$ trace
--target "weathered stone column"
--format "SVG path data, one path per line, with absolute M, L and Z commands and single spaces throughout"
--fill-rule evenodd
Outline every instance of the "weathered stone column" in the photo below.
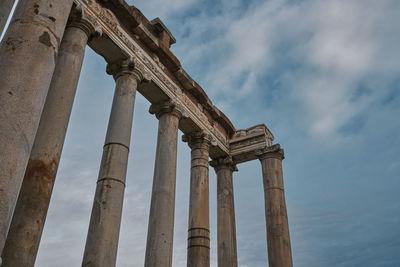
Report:
M 194 133 L 183 136 L 183 141 L 188 142 L 191 149 L 191 163 L 190 186 L 189 216 L 188 227 L 188 246 L 187 267 L 210 267 L 210 247 L 209 202 L 209 150 L 211 143 L 211 138 L 209 135 L 202 132 L 196 132 Z
M 20 0 L 0 48 L 0 178 L 0 253 L 2 253 L 11 220 L 30 154 L 36 132 L 39 124 L 39 120 L 50 84 L 58 52 L 59 44 L 63 34 L 72 5 L 73 0 L 66 0 L 62 1 L 56 0 Z
M 116 86 L 103 153 L 93 206 L 82 266 L 89 267 L 110 267 L 115 266 L 116 262 L 118 243 L 126 176 L 128 156 L 129 151 L 132 123 L 135 97 L 138 84 L 142 79 L 141 73 L 135 69 L 133 62 L 129 60 L 107 65 L 107 72 L 113 75 L 116 82 Z
M 217 175 L 217 220 L 218 242 L 218 267 L 238 267 L 237 257 L 236 230 L 235 221 L 234 198 L 233 189 L 233 172 L 237 170 L 235 163 L 229 158 L 222 158 L 211 161 L 211 164 L 214 168 Z
M 61 154 L 72 107 L 83 60 L 88 37 L 95 32 L 95 26 L 82 16 L 82 12 L 75 10 L 71 15 L 61 44 L 57 62 L 36 135 L 22 185 L 3 253 L 3 267 L 34 266 L 35 261 L 44 225 Z
M 3 31 L 6 23 L 10 14 L 15 1 L 16 0 L 1 0 L 0 3 L 0 36 Z
M 6 24 L 7 20 L 10 15 L 12 8 L 14 5 L 15 0 L 1 0 L 0 3 L 0 36 L 3 31 Z
M 168 102 L 160 105 L 152 105 L 150 108 L 150 113 L 155 114 L 159 120 L 158 135 L 154 173 L 150 213 L 149 219 L 145 263 L 145 267 L 171 267 L 172 263 L 174 223 L 175 199 L 176 177 L 177 144 L 178 128 L 179 121 L 182 115 L 180 109 L 172 102 Z
M 279 145 L 275 145 L 270 148 L 260 153 L 259 156 L 262 166 L 265 200 L 266 227 L 267 235 L 268 254 L 269 266 L 274 267 L 293 267 L 292 260 L 290 238 L 284 191 L 282 165 L 282 161 L 284 158 L 284 153 Z

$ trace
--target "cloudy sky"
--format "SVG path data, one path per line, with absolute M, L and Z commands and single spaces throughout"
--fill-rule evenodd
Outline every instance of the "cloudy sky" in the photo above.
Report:
M 400 0 L 219 0 L 137 0 L 128 2 L 140 9 L 149 19 L 160 17 L 178 40 L 172 48 L 188 73 L 202 86 L 213 102 L 230 118 L 237 129 L 265 123 L 285 150 L 286 156 L 283 165 L 294 265 L 311 267 L 332 266 L 375 266 L 379 267 L 400 266 L 400 75 Z M 105 73 L 105 61 L 88 47 L 51 204 L 36 265 L 40 267 L 69 267 L 81 264 L 96 182 L 113 94 L 114 80 Z M 144 259 L 158 120 L 148 113 L 149 103 L 139 95 L 136 102 L 129 167 L 117 266 L 143 266 Z M 267 266 L 264 207 L 261 167 L 258 161 L 239 165 L 234 178 L 239 265 L 243 267 Z M 186 267 L 186 249 L 189 189 L 190 151 L 185 143 L 179 141 L 173 266 Z M 217 266 L 216 249 L 216 174 L 210 170 L 211 220 L 211 266 Z

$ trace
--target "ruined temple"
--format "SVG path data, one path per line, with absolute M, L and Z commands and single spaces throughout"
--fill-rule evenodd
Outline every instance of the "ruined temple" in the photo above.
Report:
M 264 123 L 245 129 L 236 129 L 229 119 L 214 105 L 200 85 L 190 77 L 170 49 L 177 40 L 159 18 L 149 20 L 136 8 L 121 0 L 20 0 L 3 39 L 0 51 L 0 249 L 3 267 L 29 267 L 34 265 L 55 179 L 87 44 L 107 62 L 107 73 L 115 79 L 115 91 L 97 184 L 82 266 L 101 267 L 115 267 L 119 234 L 136 90 L 152 104 L 149 111 L 159 121 L 159 125 L 145 262 L 146 267 L 172 267 L 177 148 L 178 130 L 184 132 L 183 139 L 191 149 L 191 161 L 187 266 L 210 267 L 209 202 L 209 164 L 213 167 L 217 175 L 218 209 L 218 267 L 237 267 L 236 233 L 232 177 L 237 164 L 254 160 L 260 160 L 265 194 L 265 209 L 269 267 L 292 267 L 291 249 L 284 193 L 282 169 L 283 151 Z M 2 31 L 14 0 L 3 0 L 1 4 L 0 31 Z

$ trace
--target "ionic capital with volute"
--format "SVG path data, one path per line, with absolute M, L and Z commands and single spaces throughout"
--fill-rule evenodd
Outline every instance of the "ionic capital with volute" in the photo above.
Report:
M 86 10 L 82 5 L 78 4 L 74 4 L 69 17 L 68 22 L 66 27 L 75 27 L 80 29 L 84 31 L 87 35 L 89 39 L 95 37 L 100 37 L 102 34 L 102 29 L 96 20 L 96 19 L 89 15 Z
M 285 150 L 281 149 L 280 144 L 276 144 L 269 147 L 259 150 L 256 153 L 256 155 L 260 160 L 268 158 L 274 158 L 282 160 L 284 159 L 284 151 Z
M 235 162 L 233 161 L 232 157 L 231 157 L 227 156 L 229 157 L 224 157 L 212 160 L 211 162 L 210 160 L 210 167 L 211 165 L 214 169 L 216 173 L 217 172 L 222 169 L 230 169 L 232 172 L 237 171 L 238 171 L 238 169 Z
M 125 59 L 110 63 L 107 64 L 106 72 L 110 75 L 113 75 L 114 79 L 117 80 L 117 78 L 123 75 L 131 75 L 139 82 L 143 81 L 148 79 L 146 74 L 138 67 L 137 61 L 132 58 L 128 58 L 130 59 Z
M 170 114 L 174 115 L 180 119 L 185 116 L 184 113 L 183 109 L 177 102 L 173 100 L 169 100 L 158 104 L 152 104 L 149 109 L 149 113 L 152 114 L 156 115 L 158 119 L 163 115 L 167 113 Z
M 189 147 L 193 149 L 196 148 L 201 148 L 209 150 L 210 146 L 215 144 L 215 140 L 211 137 L 211 135 L 203 131 L 197 131 L 188 134 L 184 134 L 182 137 L 182 141 L 188 143 Z

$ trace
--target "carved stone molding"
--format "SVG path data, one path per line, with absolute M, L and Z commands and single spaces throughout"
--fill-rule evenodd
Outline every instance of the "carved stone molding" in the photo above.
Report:
M 96 37 L 100 37 L 102 33 L 102 29 L 96 19 L 88 13 L 86 9 L 81 5 L 83 4 L 74 4 L 73 8 L 72 9 L 68 20 L 67 27 L 75 27 L 79 28 L 85 32 L 89 38 Z
M 233 161 L 232 157 L 224 157 L 222 158 L 215 159 L 211 161 L 210 162 L 210 166 L 212 166 L 215 170 L 217 172 L 222 169 L 227 168 L 231 170 L 232 172 L 234 171 L 238 171 L 238 169 L 236 165 L 236 162 Z
M 198 132 L 193 132 L 189 134 L 186 134 L 182 136 L 182 140 L 183 142 L 187 142 L 190 148 L 203 148 L 208 150 L 211 145 L 216 145 L 216 143 L 212 136 L 204 131 L 196 131 Z
M 230 147 L 230 154 L 237 163 L 240 163 L 252 160 L 257 159 L 256 151 L 267 148 L 272 146 L 272 142 L 274 138 L 272 134 L 269 130 L 265 125 L 259 125 L 243 130 L 238 130 L 229 141 Z
M 97 21 L 102 29 L 103 33 L 123 51 L 127 56 L 135 59 L 135 65 L 140 69 L 142 74 L 146 73 L 148 79 L 155 83 L 166 95 L 180 106 L 182 112 L 197 126 L 211 135 L 215 140 L 220 151 L 227 155 L 229 154 L 229 144 L 226 136 L 217 129 L 212 124 L 204 113 L 203 108 L 192 101 L 187 95 L 183 93 L 182 88 L 177 84 L 163 71 L 165 67 L 156 57 L 152 58 L 155 55 L 150 55 L 137 44 L 135 37 L 127 33 L 120 25 L 114 14 L 108 9 L 104 8 L 94 0 L 75 0 L 76 3 L 84 7 L 85 11 Z
M 256 156 L 261 160 L 267 158 L 276 158 L 282 160 L 284 159 L 284 151 L 285 150 L 281 149 L 280 144 L 276 144 L 272 146 L 267 148 L 256 151 Z
M 159 104 L 152 104 L 149 109 L 149 113 L 152 114 L 156 115 L 158 119 L 164 114 L 168 113 L 172 114 L 176 116 L 180 119 L 184 116 L 184 112 L 182 108 L 176 101 L 170 100 Z
M 107 64 L 106 72 L 114 77 L 115 80 L 119 77 L 123 75 L 132 75 L 140 82 L 144 80 L 148 80 L 148 74 L 143 70 L 141 65 L 137 63 L 137 61 L 131 58 L 130 59 L 122 60 L 112 63 Z

